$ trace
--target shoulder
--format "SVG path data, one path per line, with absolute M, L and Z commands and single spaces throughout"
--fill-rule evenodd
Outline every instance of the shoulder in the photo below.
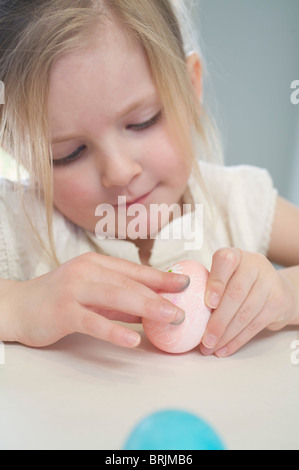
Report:
M 57 266 L 51 256 L 51 249 L 49 237 L 47 211 L 43 200 L 36 195 L 35 189 L 24 181 L 21 186 L 9 181 L 0 179 L 0 277 L 9 279 L 26 280 L 46 273 Z M 54 207 L 51 220 L 52 224 L 53 239 L 57 257 L 61 263 L 94 249 L 94 245 L 89 240 L 84 230 L 78 227 L 66 218 Z
M 20 273 L 18 262 L 17 242 L 16 235 L 16 226 L 17 218 L 14 216 L 20 212 L 16 206 L 17 202 L 15 187 L 14 183 L 0 178 L 0 211 L 1 215 L 0 220 L 0 278 L 9 279 L 19 279 Z
M 24 222 L 24 216 L 26 212 L 31 215 L 35 212 L 40 203 L 33 188 L 29 184 L 26 180 L 19 182 L 15 182 L 4 179 L 0 179 L 0 196 L 1 218 L 2 223 L 6 222 L 15 228 L 18 226 L 23 226 Z
M 202 178 L 208 194 L 213 202 L 220 211 L 228 230 L 233 245 L 245 250 L 259 252 L 263 254 L 267 254 L 270 242 L 278 194 L 275 188 L 270 173 L 265 169 L 259 168 L 252 166 L 244 165 L 228 167 L 206 163 L 200 163 L 199 167 Z
M 19 213 L 21 205 L 21 200 L 18 195 L 17 185 L 13 182 L 0 178 L 0 198 L 1 218 L 0 222 L 2 226 L 6 221 L 7 223 L 14 218 L 14 213 Z
M 0 278 L 4 278 L 20 280 L 26 280 L 32 278 L 40 261 L 49 250 L 47 223 L 47 219 L 44 205 L 42 200 L 36 196 L 36 191 L 25 181 L 15 183 L 4 179 L 0 179 L 0 211 L 1 215 L 0 222 Z M 55 222 L 61 218 L 55 214 Z
M 200 172 L 202 177 L 204 186 L 213 199 L 223 206 L 227 208 L 229 203 L 232 202 L 235 209 L 242 200 L 246 200 L 248 204 L 254 204 L 259 201 L 261 196 L 272 198 L 275 194 L 275 190 L 272 178 L 268 171 L 264 169 L 252 166 L 244 165 L 228 167 L 201 162 L 199 165 Z
M 199 162 L 199 168 L 202 175 L 206 182 L 212 184 L 215 182 L 221 182 L 219 189 L 221 191 L 238 186 L 238 184 L 255 185 L 271 184 L 273 186 L 272 178 L 267 170 L 265 169 L 247 165 L 231 166 L 218 165 L 205 162 Z

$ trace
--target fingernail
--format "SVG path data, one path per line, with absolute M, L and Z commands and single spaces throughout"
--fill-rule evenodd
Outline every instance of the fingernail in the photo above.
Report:
M 180 326 L 185 320 L 186 316 L 185 312 L 180 310 L 177 314 L 176 319 L 175 321 L 171 322 L 171 325 L 176 326 Z
M 188 288 L 191 282 L 191 280 L 189 276 L 181 275 L 177 278 L 178 281 L 182 286 L 181 290 L 183 291 Z
M 127 333 L 126 332 L 125 341 L 127 344 L 128 345 L 132 347 L 136 347 L 140 344 L 141 340 L 141 338 L 139 334 L 132 331 Z
M 212 355 L 212 349 L 207 348 L 202 344 L 200 347 L 200 349 L 201 353 L 205 356 L 209 356 Z
M 215 356 L 219 358 L 226 358 L 228 355 L 228 349 L 229 348 L 225 347 L 221 349 L 215 353 Z
M 162 307 L 160 312 L 162 317 L 166 320 L 168 320 L 172 318 L 174 318 L 174 319 L 171 324 L 176 325 L 181 325 L 185 318 L 185 312 L 182 310 L 171 304 L 164 304 Z
M 205 347 L 209 349 L 211 349 L 215 347 L 217 345 L 218 339 L 213 335 L 207 334 L 209 335 L 205 336 L 202 342 Z
M 215 309 L 219 306 L 220 300 L 220 298 L 218 294 L 213 292 L 210 292 L 207 296 L 207 304 L 210 308 Z

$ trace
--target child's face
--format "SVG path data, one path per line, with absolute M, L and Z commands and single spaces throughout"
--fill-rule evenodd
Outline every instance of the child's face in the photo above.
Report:
M 171 135 L 170 129 L 163 115 L 161 100 L 152 77 L 148 62 L 141 46 L 126 34 L 118 24 L 113 24 L 100 32 L 88 50 L 72 53 L 63 57 L 55 65 L 50 76 L 49 104 L 50 124 L 54 163 L 54 202 L 59 211 L 74 223 L 93 233 L 98 220 L 95 216 L 95 208 L 102 203 L 116 206 L 119 196 L 127 196 L 127 202 L 136 201 L 143 204 L 148 208 L 150 204 L 170 204 L 179 203 L 186 189 L 190 172 L 185 159 Z M 119 210 L 115 207 L 116 216 Z

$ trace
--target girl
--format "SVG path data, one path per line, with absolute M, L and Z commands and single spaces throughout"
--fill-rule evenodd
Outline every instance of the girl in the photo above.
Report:
M 15 186 L 4 180 L 0 225 L 1 247 L 0 274 L 1 280 L 0 339 L 37 347 L 48 345 L 73 332 L 80 332 L 126 347 L 136 347 L 141 340 L 138 333 L 113 321 L 138 322 L 142 316 L 162 321 L 180 323 L 184 318 L 184 312 L 162 299 L 158 291 L 180 291 L 191 281 L 185 276 L 162 272 L 169 264 L 184 258 L 197 259 L 211 269 L 206 294 L 206 302 L 214 311 L 201 346 L 202 353 L 224 357 L 232 354 L 264 328 L 280 329 L 287 325 L 299 325 L 299 271 L 298 210 L 278 197 L 267 172 L 247 167 L 229 169 L 201 161 L 215 151 L 215 135 L 201 103 L 201 64 L 198 56 L 190 51 L 184 41 L 174 9 L 178 2 L 162 0 L 0 0 L 0 76 L 5 85 L 6 103 L 1 108 L 1 146 L 29 173 L 30 179 Z M 183 239 L 166 241 L 154 236 L 168 225 L 176 225 L 181 217 L 173 217 L 151 225 L 150 205 L 178 205 L 182 208 L 187 203 L 204 205 L 205 217 L 202 248 L 186 252 Z M 119 205 L 119 197 L 126 198 L 126 210 L 136 202 L 146 208 L 146 218 L 138 223 L 143 234 L 136 239 L 128 235 L 130 219 L 126 220 L 125 237 L 116 223 L 114 240 L 95 236 L 96 208 L 104 203 L 114 208 L 117 221 L 124 208 Z M 276 272 L 270 261 L 293 267 Z M 188 214 L 193 221 L 197 214 L 194 210 Z

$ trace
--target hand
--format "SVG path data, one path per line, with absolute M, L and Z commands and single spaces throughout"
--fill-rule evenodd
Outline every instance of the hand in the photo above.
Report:
M 191 280 L 185 275 L 161 272 L 149 267 L 139 265 L 122 260 L 93 253 L 89 253 L 74 259 L 45 275 L 30 281 L 17 283 L 11 296 L 10 313 L 10 321 L 14 322 L 14 337 L 8 340 L 17 341 L 32 347 L 41 347 L 52 344 L 67 335 L 78 332 L 92 336 L 125 347 L 136 347 L 140 342 L 140 335 L 126 327 L 113 322 L 115 320 L 129 323 L 140 322 L 140 316 L 168 323 L 175 322 L 183 322 L 184 312 L 156 292 L 165 290 L 174 292 L 183 290 Z
M 206 291 L 206 304 L 214 310 L 208 325 L 200 348 L 202 353 L 206 355 L 214 354 L 219 357 L 226 357 L 233 354 L 265 328 L 276 330 L 286 326 L 294 313 L 297 296 L 297 292 L 282 272 L 276 270 L 264 256 L 235 249 L 221 249 L 215 253 Z

